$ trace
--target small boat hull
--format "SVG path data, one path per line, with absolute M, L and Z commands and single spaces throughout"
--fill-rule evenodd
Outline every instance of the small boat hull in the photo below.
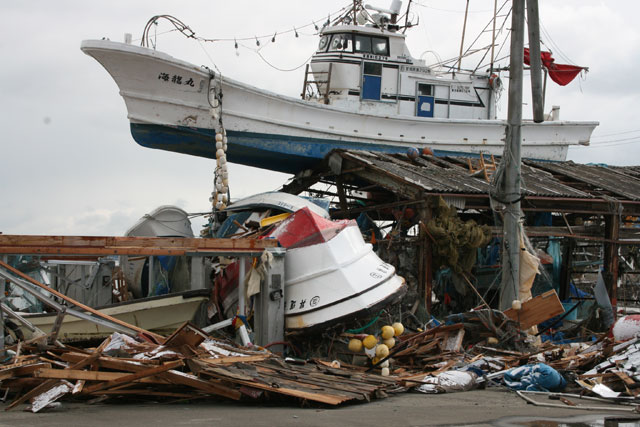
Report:
M 174 294 L 131 301 L 110 306 L 98 308 L 102 313 L 147 330 L 163 335 L 168 335 L 185 322 L 192 320 L 203 302 L 207 301 L 208 297 L 199 292 L 190 291 L 178 294 Z M 95 323 L 69 315 L 65 315 L 58 337 L 62 341 L 71 341 L 103 338 L 112 334 L 113 330 Z M 25 318 L 45 333 L 51 333 L 57 314 L 52 314 L 40 314 L 26 315 Z
M 331 222 L 318 217 L 305 208 L 297 212 L 282 223 L 269 235 L 278 238 L 282 245 L 288 248 L 285 257 L 285 328 L 291 333 L 310 331 L 355 318 L 380 306 L 389 304 L 402 297 L 406 291 L 405 279 L 395 274 L 395 268 L 382 260 L 373 252 L 372 245 L 364 242 L 361 232 L 354 221 L 343 221 Z

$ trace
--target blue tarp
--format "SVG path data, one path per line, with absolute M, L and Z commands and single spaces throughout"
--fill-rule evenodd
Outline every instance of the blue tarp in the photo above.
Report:
M 516 390 L 536 391 L 557 392 L 562 391 L 566 386 L 566 381 L 554 368 L 542 363 L 530 364 L 511 369 L 504 374 L 504 382 L 510 388 Z

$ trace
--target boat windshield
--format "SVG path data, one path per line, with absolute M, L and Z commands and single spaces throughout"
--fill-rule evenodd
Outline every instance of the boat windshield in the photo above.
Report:
M 320 38 L 320 39 L 318 47 L 317 52 L 325 52 L 327 49 L 329 43 L 330 35 L 325 35 Z
M 359 53 L 371 53 L 377 55 L 389 56 L 388 41 L 386 38 L 378 37 L 374 37 L 363 35 L 355 35 L 355 51 Z
M 332 37 L 331 42 L 329 47 L 329 51 L 353 52 L 353 39 L 352 34 L 334 34 Z

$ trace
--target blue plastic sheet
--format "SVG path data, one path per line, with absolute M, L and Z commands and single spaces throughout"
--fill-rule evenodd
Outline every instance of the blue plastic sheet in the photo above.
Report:
M 511 369 L 504 374 L 504 382 L 510 388 L 516 390 L 556 392 L 562 391 L 566 386 L 566 381 L 554 368 L 542 363 L 530 364 Z

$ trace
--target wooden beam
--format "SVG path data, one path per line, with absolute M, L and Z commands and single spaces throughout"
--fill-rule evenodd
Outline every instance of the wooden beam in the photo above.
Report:
M 177 360 L 165 363 L 163 365 L 151 367 L 136 373 L 129 374 L 113 379 L 109 381 L 94 385 L 90 387 L 85 387 L 83 393 L 91 393 L 99 390 L 111 388 L 119 385 L 136 381 L 162 373 L 175 368 L 183 366 L 184 364 L 182 360 Z
M 0 235 L 0 253 L 11 254 L 81 255 L 183 255 L 188 252 L 206 253 L 221 252 L 230 252 L 259 251 L 278 246 L 278 242 L 272 239 L 225 239 L 191 238 L 138 237 L 102 236 L 55 236 L 33 235 Z
M 131 373 L 125 372 L 114 372 L 98 371 L 57 369 L 45 368 L 40 368 L 34 373 L 34 377 L 40 378 L 59 379 L 74 380 L 97 381 L 111 381 L 120 379 L 131 375 Z M 150 383 L 169 383 L 165 380 L 145 377 L 136 380 L 137 382 Z
M 620 219 L 618 212 L 610 215 L 605 216 L 605 233 L 604 256 L 604 272 L 603 276 L 611 302 L 613 309 L 614 320 L 617 315 L 617 284 L 619 276 L 619 261 L 618 252 L 619 246 L 617 243 L 619 237 Z

